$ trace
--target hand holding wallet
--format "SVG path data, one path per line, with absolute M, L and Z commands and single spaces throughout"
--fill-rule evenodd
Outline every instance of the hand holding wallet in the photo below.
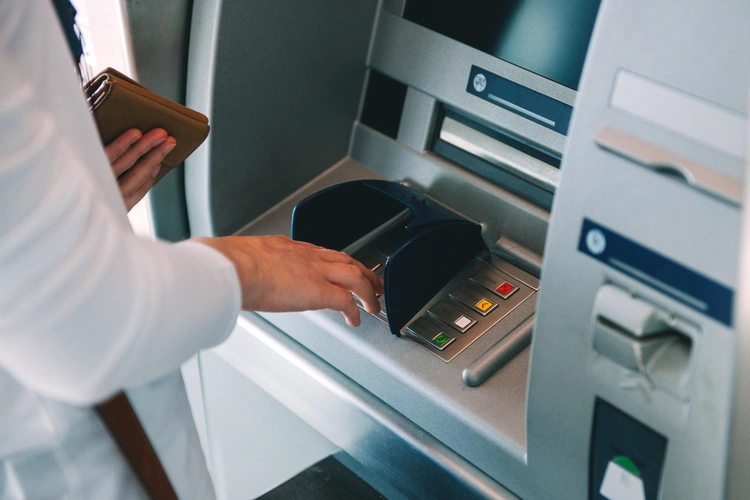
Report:
M 176 147 L 166 156 L 155 182 L 157 182 L 172 169 L 182 163 L 206 138 L 209 132 L 208 118 L 200 113 L 156 94 L 130 78 L 111 68 L 106 68 L 83 87 L 90 110 L 94 117 L 103 143 L 108 144 L 124 132 L 132 128 L 138 129 L 143 133 L 155 128 L 162 128 L 177 141 Z

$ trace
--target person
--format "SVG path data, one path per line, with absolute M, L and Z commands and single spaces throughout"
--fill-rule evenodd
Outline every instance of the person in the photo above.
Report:
M 368 312 L 378 313 L 382 281 L 349 256 L 279 236 L 200 238 L 174 244 L 136 237 L 128 224 L 125 210 L 145 186 L 122 185 L 134 173 L 152 172 L 169 139 L 153 147 L 167 132 L 158 130 L 108 146 L 112 169 L 87 110 L 62 34 L 49 0 L 0 1 L 0 299 L 0 498 L 142 498 L 145 494 L 90 406 L 125 388 L 180 498 L 214 498 L 178 367 L 198 351 L 218 344 L 230 334 L 240 310 L 277 311 L 329 308 L 342 312 L 348 325 L 359 325 L 359 311 L 351 294 L 357 295 Z M 143 139 L 147 153 L 125 155 Z M 119 170 L 125 202 L 111 172 Z
M 167 131 L 159 128 L 144 133 L 134 128 L 126 131 L 104 147 L 106 155 L 118 184 L 125 207 L 128 212 L 145 196 L 152 186 L 162 166 L 161 162 L 176 147 L 176 139 L 168 135 Z

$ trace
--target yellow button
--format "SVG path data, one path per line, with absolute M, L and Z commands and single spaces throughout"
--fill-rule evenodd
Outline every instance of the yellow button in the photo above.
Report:
M 487 311 L 488 310 L 492 307 L 493 307 L 494 303 L 486 299 L 481 299 L 475 306 L 475 308 L 483 312 Z

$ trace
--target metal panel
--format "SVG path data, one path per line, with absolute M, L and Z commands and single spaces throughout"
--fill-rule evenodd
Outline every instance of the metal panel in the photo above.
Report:
M 440 131 L 440 139 L 510 172 L 535 185 L 553 193 L 559 182 L 560 170 L 546 163 L 477 131 L 450 118 L 445 118 Z
M 356 124 L 353 133 L 351 157 L 387 178 L 395 180 L 405 180 L 423 189 L 432 197 L 439 200 L 467 218 L 482 223 L 487 230 L 485 240 L 491 248 L 502 234 L 539 254 L 543 254 L 549 212 L 530 202 L 431 153 L 421 154 L 360 124 Z
M 393 409 L 292 340 L 285 334 L 255 315 L 247 314 L 240 318 L 237 328 L 228 341 L 214 350 L 217 354 L 273 396 L 382 479 L 388 482 L 408 498 L 460 498 L 513 499 L 517 497 L 482 473 L 469 463 Z
M 525 480 L 528 473 L 525 463 L 525 405 L 529 349 L 525 350 L 478 388 L 469 390 L 462 382 L 462 370 L 534 311 L 536 303 L 536 293 L 511 312 L 507 318 L 478 339 L 447 366 L 410 339 L 397 338 L 389 333 L 387 326 L 372 316 L 365 315 L 357 331 L 347 327 L 339 314 L 329 311 L 313 311 L 302 313 L 262 313 L 265 319 L 408 419 L 506 487 L 523 496 L 534 496 L 537 486 Z M 348 158 L 290 197 L 271 211 L 243 229 L 242 234 L 288 233 L 291 210 L 295 203 L 311 193 L 335 183 L 348 179 L 378 177 L 377 173 Z
M 377 4 L 375 0 L 353 2 L 334 0 L 301 3 L 290 0 L 266 0 L 247 2 L 236 0 L 195 0 L 188 71 L 187 104 L 207 114 L 212 124 L 212 132 L 203 147 L 187 161 L 186 184 L 192 234 L 229 234 L 270 208 L 287 195 L 343 157 L 348 147 L 352 124 L 356 117 L 365 71 L 365 61 Z
M 563 150 L 565 137 L 514 113 L 496 106 L 466 92 L 467 85 L 472 65 L 480 66 L 506 78 L 571 106 L 574 102 L 576 92 L 556 83 L 410 22 L 388 12 L 382 11 L 379 18 L 369 64 L 378 70 L 423 92 L 452 107 L 457 108 L 483 121 L 522 137 L 559 157 Z
M 735 346 L 733 330 L 680 302 L 649 284 L 609 267 L 577 250 L 586 217 L 614 230 L 639 244 L 730 289 L 736 284 L 740 218 L 739 207 L 703 193 L 600 148 L 592 138 L 605 126 L 610 126 L 695 162 L 737 178 L 737 158 L 609 105 L 618 72 L 623 70 L 731 110 L 747 109 L 750 34 L 744 21 L 750 16 L 750 4 L 744 1 L 694 2 L 689 10 L 678 0 L 655 3 L 647 0 L 603 1 L 584 73 L 548 235 L 532 353 L 533 361 L 529 379 L 528 438 L 529 463 L 549 497 L 563 490 L 570 499 L 588 497 L 590 441 L 595 397 L 599 397 L 669 440 L 661 482 L 663 498 L 722 498 L 727 449 Z M 599 288 L 610 283 L 701 329 L 701 342 L 693 345 L 696 364 L 689 402 L 657 386 L 637 371 L 629 371 L 594 351 L 594 303 Z
M 745 142 L 746 120 L 743 114 L 722 107 L 711 102 L 677 90 L 626 71 L 620 70 L 614 83 L 611 101 L 611 106 L 626 112 L 734 156 L 745 158 Z
M 737 317 L 736 322 L 737 341 L 735 354 L 735 372 L 734 401 L 732 411 L 730 444 L 726 484 L 726 496 L 732 500 L 739 500 L 744 498 L 750 490 L 750 475 L 747 470 L 747 465 L 750 461 L 750 433 L 747 426 L 750 421 L 750 307 L 746 307 L 750 302 L 750 203 L 745 201 L 743 209 L 740 247 L 739 274 L 736 304 Z M 750 181 L 744 185 L 744 199 L 750 201 Z M 750 151 L 748 151 L 746 165 L 750 169 Z M 746 143 L 750 149 L 750 138 Z M 750 128 L 746 133 L 750 137 Z M 746 173 L 745 178 L 750 178 Z
M 204 397 L 205 411 L 210 447 L 210 470 L 218 500 L 243 500 L 257 497 L 288 480 L 325 457 L 340 451 L 338 447 L 322 436 L 301 419 L 240 372 L 212 352 L 206 351 L 199 355 Z
M 423 152 L 430 148 L 439 112 L 439 105 L 437 100 L 413 88 L 408 88 L 405 101 L 397 141 L 419 152 Z

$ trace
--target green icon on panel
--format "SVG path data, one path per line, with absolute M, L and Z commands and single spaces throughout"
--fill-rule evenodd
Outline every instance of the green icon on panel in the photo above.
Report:
M 432 342 L 438 346 L 438 347 L 442 347 L 446 344 L 451 340 L 452 340 L 452 337 L 442 332 L 433 338 Z
M 612 459 L 612 461 L 624 469 L 631 473 L 637 477 L 640 477 L 640 472 L 636 466 L 629 457 L 625 456 L 619 456 Z
M 645 500 L 646 498 L 644 483 L 637 466 L 629 457 L 622 455 L 612 458 L 607 465 L 602 483 L 599 490 L 599 495 L 610 500 Z

